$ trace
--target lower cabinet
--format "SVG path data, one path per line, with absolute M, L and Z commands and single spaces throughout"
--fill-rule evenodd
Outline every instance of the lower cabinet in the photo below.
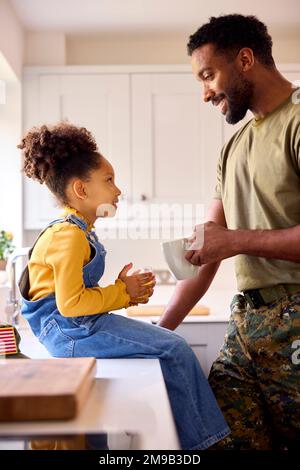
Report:
M 206 376 L 208 376 L 212 364 L 219 354 L 219 352 L 223 344 L 228 322 L 224 321 L 220 322 L 189 322 L 183 323 L 176 328 L 176 333 L 182 336 L 192 348 L 200 363 L 203 371 Z

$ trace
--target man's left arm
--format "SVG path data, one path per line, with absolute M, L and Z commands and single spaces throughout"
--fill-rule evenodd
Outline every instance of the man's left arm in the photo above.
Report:
M 201 249 L 196 251 L 188 251 L 186 257 L 191 263 L 199 266 L 208 263 L 216 262 L 240 254 L 298 262 L 300 263 L 300 225 L 285 229 L 259 230 L 251 230 L 241 229 L 231 230 L 218 225 L 213 222 L 207 222 L 204 226 L 204 243 Z

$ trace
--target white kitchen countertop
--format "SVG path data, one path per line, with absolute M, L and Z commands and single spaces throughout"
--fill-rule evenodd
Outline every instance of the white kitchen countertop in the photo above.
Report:
M 136 449 L 179 449 L 179 443 L 166 389 L 158 359 L 97 359 L 97 365 L 96 382 L 92 390 L 89 400 L 77 418 L 71 421 L 0 423 L 0 441 L 6 436 L 11 438 L 61 434 L 107 432 L 112 435 L 111 440 L 118 443 L 121 438 L 117 434 L 126 432 L 132 435 L 130 447 Z M 32 358 L 47 358 L 51 356 L 33 334 L 29 328 L 27 323 L 22 317 L 18 330 L 22 338 L 20 348 L 22 352 Z
M 0 441 L 4 439 L 30 438 L 30 436 L 50 436 L 83 433 L 94 433 L 105 432 L 118 442 L 118 433 L 129 433 L 131 437 L 130 448 L 147 450 L 156 449 L 179 449 L 179 443 L 166 389 L 158 359 L 97 359 L 97 367 L 96 380 L 88 400 L 76 419 L 64 421 L 48 421 L 30 422 L 0 423 Z M 28 354 L 32 358 L 45 358 L 50 357 L 48 353 L 28 329 L 23 326 L 18 328 L 22 338 L 21 349 L 24 354 Z
M 228 289 L 210 289 L 203 297 L 198 304 L 209 308 L 209 315 L 188 315 L 183 321 L 183 323 L 203 323 L 228 322 L 230 315 L 230 304 L 232 299 L 236 292 Z M 174 285 L 159 285 L 155 288 L 153 296 L 150 299 L 147 305 L 156 306 L 166 306 L 174 291 L 175 287 Z M 141 316 L 137 317 L 129 317 L 132 318 L 139 319 L 148 322 L 158 322 L 160 317 L 158 316 Z

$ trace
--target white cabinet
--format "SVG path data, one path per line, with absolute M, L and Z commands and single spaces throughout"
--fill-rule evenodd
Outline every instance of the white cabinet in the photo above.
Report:
M 130 166 L 130 116 L 129 93 L 129 74 L 100 74 L 92 75 L 76 74 L 72 75 L 56 74 L 39 75 L 26 77 L 24 83 L 24 131 L 35 125 L 47 123 L 52 124 L 65 119 L 77 125 L 85 127 L 93 133 L 99 146 L 99 151 L 110 160 L 114 167 L 117 177 L 117 183 L 125 193 L 130 192 L 131 181 Z M 43 185 L 25 178 L 24 185 L 25 212 L 24 229 L 40 229 L 49 221 L 57 216 L 58 212 L 54 199 Z
M 212 196 L 216 170 L 217 159 L 222 143 L 222 116 L 209 106 L 204 103 L 201 98 L 201 89 L 191 72 L 186 73 L 152 74 L 137 74 L 132 77 L 132 165 L 133 197 L 137 201 L 145 199 L 155 202 L 194 202 L 207 204 Z
M 208 377 L 212 364 L 218 357 L 224 342 L 229 320 L 227 322 L 224 318 L 217 320 L 216 319 L 210 320 L 200 320 L 188 318 L 189 319 L 183 321 L 176 329 L 175 332 L 184 338 L 195 354 L 206 377 Z M 158 323 L 158 319 L 153 318 L 151 323 L 156 324 Z M 145 321 L 145 317 L 139 317 L 139 320 Z
M 190 322 L 182 322 L 175 331 L 182 336 L 192 348 L 200 363 L 203 371 L 206 376 L 208 376 L 212 365 L 219 355 L 220 350 L 224 342 L 225 334 L 229 323 L 225 321 Z

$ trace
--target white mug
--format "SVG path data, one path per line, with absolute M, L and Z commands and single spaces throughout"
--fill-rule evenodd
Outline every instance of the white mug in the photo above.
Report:
M 186 250 L 187 246 L 187 238 L 181 238 L 161 243 L 163 253 L 170 270 L 177 280 L 181 280 L 191 278 L 195 276 L 198 273 L 199 267 L 191 264 L 190 262 L 185 259 Z

